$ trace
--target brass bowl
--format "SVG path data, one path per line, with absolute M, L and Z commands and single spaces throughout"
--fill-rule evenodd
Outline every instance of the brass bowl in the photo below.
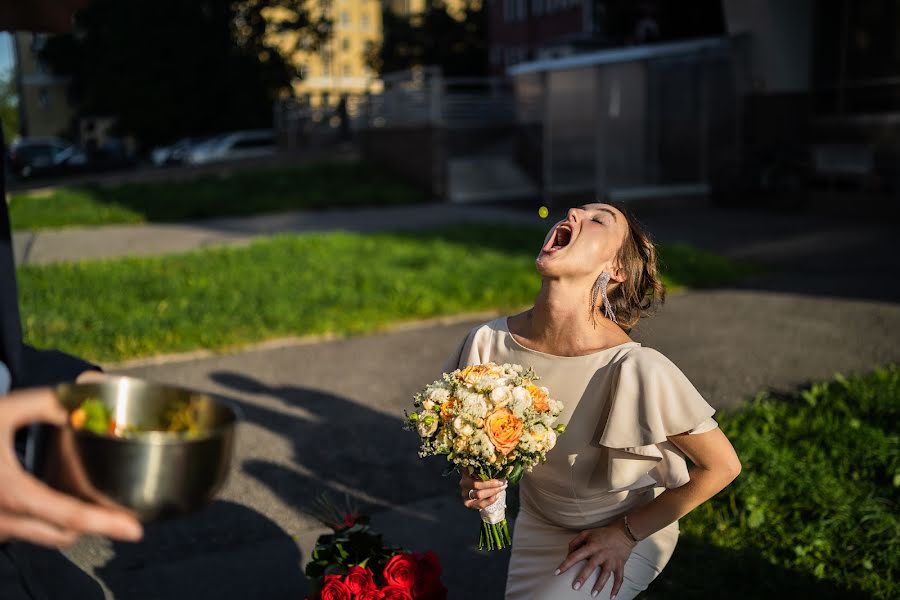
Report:
M 71 413 L 86 399 L 98 398 L 111 410 L 118 425 L 143 429 L 158 427 L 173 404 L 188 402 L 197 418 L 199 433 L 190 435 L 157 431 L 134 433 L 125 438 L 101 435 L 69 425 L 52 429 L 42 471 L 44 480 L 57 489 L 100 504 L 124 507 L 145 522 L 195 511 L 209 502 L 226 481 L 233 454 L 235 428 L 238 420 L 236 409 L 206 394 L 126 377 L 113 377 L 100 383 L 61 385 L 55 389 L 59 400 Z

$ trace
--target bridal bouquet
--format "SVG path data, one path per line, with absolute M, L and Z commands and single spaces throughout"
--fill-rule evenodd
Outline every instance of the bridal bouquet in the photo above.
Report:
M 518 482 L 525 471 L 546 460 L 546 453 L 556 445 L 557 435 L 565 431 L 565 425 L 556 423 L 563 405 L 550 397 L 547 388 L 535 385 L 538 378 L 533 371 L 519 365 L 486 363 L 459 369 L 428 386 L 414 397 L 416 411 L 408 415 L 408 428 L 415 429 L 421 438 L 420 457 L 446 456 L 452 470 L 467 471 L 480 480 L 506 479 L 513 484 Z M 507 547 L 511 541 L 505 514 L 506 491 L 502 491 L 494 504 L 480 511 L 482 521 L 479 549 L 493 550 Z

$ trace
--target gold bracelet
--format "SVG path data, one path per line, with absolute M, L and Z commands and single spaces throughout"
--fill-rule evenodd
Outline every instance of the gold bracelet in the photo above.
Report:
M 632 531 L 628 522 L 627 514 L 623 517 L 624 523 L 624 527 L 627 534 L 631 539 L 634 543 L 638 543 L 638 540 Z

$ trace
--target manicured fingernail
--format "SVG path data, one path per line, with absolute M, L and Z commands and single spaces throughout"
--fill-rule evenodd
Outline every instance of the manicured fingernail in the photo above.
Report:
M 596 590 L 596 589 L 592 591 L 591 594 L 592 597 L 597 597 L 598 593 L 599 595 L 599 590 Z
M 581 582 L 577 581 L 573 584 L 573 589 L 577 591 L 578 590 L 581 588 L 582 584 Z
M 610 597 L 610 600 L 615 600 L 616 598 L 616 596 L 614 595 Z
M 558 575 L 562 572 L 561 571 L 560 569 L 556 569 L 554 573 L 554 575 Z

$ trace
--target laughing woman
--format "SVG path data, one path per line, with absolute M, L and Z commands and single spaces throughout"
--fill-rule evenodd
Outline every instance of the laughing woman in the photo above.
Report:
M 627 333 L 665 294 L 657 275 L 655 248 L 646 234 L 621 211 L 607 204 L 592 204 L 568 210 L 567 218 L 553 227 L 535 263 L 543 282 L 532 309 L 514 316 L 502 318 L 473 329 L 448 364 L 449 370 L 483 362 L 515 363 L 532 366 L 565 409 L 559 420 L 569 427 L 545 462 L 523 478 L 521 485 L 521 509 L 516 522 L 506 589 L 506 600 L 598 597 L 629 600 L 647 587 L 671 558 L 678 538 L 678 520 L 727 486 L 741 471 L 735 451 L 712 417 L 714 410 L 673 363 L 656 351 L 631 340 Z M 480 482 L 464 476 L 460 483 L 464 504 L 478 510 L 493 503 L 504 481 Z

